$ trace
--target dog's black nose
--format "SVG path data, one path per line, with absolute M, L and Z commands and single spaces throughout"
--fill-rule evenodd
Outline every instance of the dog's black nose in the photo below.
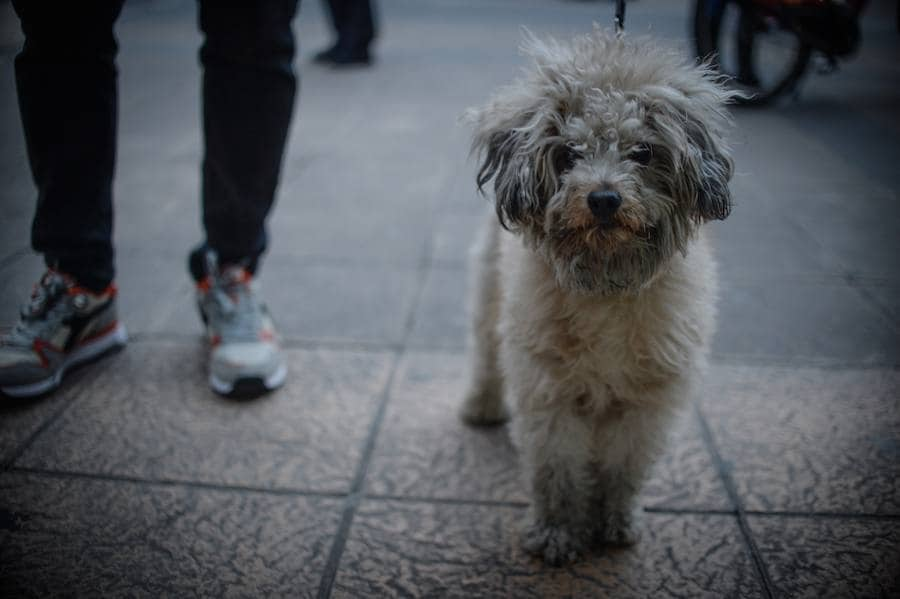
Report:
M 613 216 L 622 204 L 622 198 L 617 192 L 609 190 L 590 191 L 587 198 L 588 204 L 590 209 L 596 218 L 603 224 L 609 224 Z

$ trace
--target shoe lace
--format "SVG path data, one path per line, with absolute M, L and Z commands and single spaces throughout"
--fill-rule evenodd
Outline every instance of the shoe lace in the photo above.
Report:
M 262 307 L 252 288 L 250 276 L 242 264 L 230 265 L 220 269 L 215 262 L 215 257 L 207 256 L 207 270 L 210 284 L 207 296 L 207 311 L 216 332 L 224 341 L 258 340 L 262 317 Z
M 47 333 L 59 327 L 64 318 L 72 311 L 69 302 L 65 301 L 73 282 L 62 274 L 52 270 L 48 270 L 34 287 L 29 301 L 20 308 L 20 319 L 10 333 L 2 339 L 2 344 L 12 346 L 30 347 L 36 339 L 45 337 Z

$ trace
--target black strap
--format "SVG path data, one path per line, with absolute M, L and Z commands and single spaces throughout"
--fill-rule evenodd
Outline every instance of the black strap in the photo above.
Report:
M 617 0 L 616 4 L 615 23 L 615 28 L 617 33 L 622 33 L 624 29 L 625 7 L 625 0 Z

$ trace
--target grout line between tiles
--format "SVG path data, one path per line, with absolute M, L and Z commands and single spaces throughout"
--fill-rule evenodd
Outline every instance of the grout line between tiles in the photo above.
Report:
M 900 370 L 900 363 L 894 358 L 886 358 L 880 361 L 856 361 L 837 358 L 806 356 L 800 356 L 786 357 L 775 355 L 745 354 L 732 354 L 721 352 L 709 361 L 712 366 L 738 366 L 756 368 L 770 368 L 784 370 L 800 368 L 838 370 Z
M 900 513 L 890 513 L 882 514 L 859 512 L 861 513 L 847 512 L 827 512 L 779 511 L 757 510 L 745 510 L 744 514 L 748 516 L 758 517 L 779 518 L 795 518 L 818 519 L 824 520 L 833 519 L 849 519 L 883 521 L 900 521 Z
M 262 493 L 272 495 L 342 499 L 346 497 L 346 493 L 335 491 L 320 491 L 289 488 L 276 488 L 247 485 L 208 482 L 182 479 L 148 478 L 115 474 L 57 470 L 51 469 L 27 467 L 11 467 L 9 473 L 34 475 L 55 478 L 65 478 L 117 483 L 125 483 L 149 486 L 179 487 L 228 492 L 249 493 Z
M 900 513 L 888 513 L 882 514 L 862 512 L 830 512 L 810 511 L 742 510 L 743 515 L 753 517 L 776 518 L 798 518 L 827 520 L 832 519 L 859 520 L 888 521 L 900 521 Z M 681 514 L 690 515 L 722 515 L 733 516 L 737 515 L 737 510 L 706 508 L 669 508 L 661 506 L 643 508 L 644 512 L 677 515 Z
M 738 525 L 763 587 L 763 591 L 768 599 L 774 599 L 773 584 L 751 531 L 738 493 L 730 473 L 719 451 L 706 418 L 698 405 L 694 403 L 693 407 L 700 426 L 702 437 L 734 508 L 734 514 L 737 519 Z
M 842 370 L 900 370 L 900 362 L 890 360 L 879 362 L 842 360 L 829 358 L 799 357 L 788 359 L 778 356 L 766 356 L 746 354 L 733 354 L 722 353 L 710 360 L 711 366 L 741 366 L 755 368 L 772 368 L 783 369 L 800 368 Z M 439 344 L 435 345 L 420 342 L 404 341 L 399 342 L 309 338 L 282 336 L 283 346 L 290 349 L 352 351 L 376 353 L 381 352 L 394 353 L 414 351 L 431 353 L 462 354 L 468 350 L 464 345 Z M 201 336 L 171 332 L 145 332 L 130 333 L 129 345 L 144 343 L 176 342 L 181 343 L 195 343 Z
M 400 343 L 374 341 L 329 339 L 314 339 L 284 336 L 282 333 L 281 338 L 282 347 L 292 349 L 348 351 L 355 352 L 382 353 L 397 353 L 401 351 L 402 347 Z M 144 343 L 148 344 L 157 343 L 199 343 L 201 339 L 200 333 L 194 334 L 187 334 L 171 332 L 161 332 L 141 331 L 136 333 L 129 333 L 129 345 Z
M 403 338 L 397 351 L 377 409 L 364 444 L 362 453 L 345 506 L 320 582 L 317 594 L 318 599 L 326 599 L 331 596 L 340 563 L 357 510 L 364 497 L 364 488 L 366 476 L 372 459 L 378 435 L 381 429 L 395 378 L 416 322 L 416 315 L 423 298 L 426 282 L 432 262 L 433 248 L 433 234 L 425 236 L 426 242 L 417 272 L 418 276 L 417 287 L 404 327 Z M 428 227 L 433 231 L 433 221 Z
M 889 322 L 896 331 L 900 326 L 900 322 L 892 315 L 890 311 L 877 300 L 868 290 L 865 285 L 865 278 L 855 273 L 841 260 L 837 260 L 835 274 L 843 284 L 857 292 L 867 304 Z M 803 231 L 803 233 L 816 240 L 816 236 L 810 231 L 805 223 L 794 221 L 794 226 Z
M 151 478 L 104 473 L 97 473 L 18 466 L 11 466 L 7 473 L 50 478 L 58 478 L 141 485 L 145 486 L 176 487 L 225 492 L 263 494 L 281 496 L 311 498 L 348 499 L 348 492 L 315 490 L 285 487 L 278 488 L 177 479 Z M 477 506 L 501 508 L 524 509 L 530 504 L 526 501 L 481 499 L 379 494 L 369 494 L 360 492 L 360 499 L 406 503 L 458 506 Z M 827 512 L 744 510 L 746 516 L 769 518 L 792 518 L 834 520 L 900 521 L 900 513 Z M 643 512 L 654 514 L 711 516 L 736 516 L 736 510 L 713 508 L 669 508 L 662 506 L 642 507 Z
M 380 427 L 383 420 L 394 379 L 404 353 L 398 352 L 395 356 L 394 362 L 382 392 L 375 415 L 364 443 L 361 457 L 351 485 L 350 491 L 346 498 L 340 522 L 334 536 L 318 589 L 317 596 L 322 599 L 330 597 L 333 585 L 336 578 L 340 560 L 342 556 L 356 512 L 362 500 L 362 489 Z
M 680 515 L 705 515 L 728 516 L 733 517 L 737 515 L 736 509 L 714 509 L 692 508 L 669 508 L 658 506 L 653 507 L 644 507 L 643 511 L 647 513 L 657 514 Z
M 489 500 L 477 499 L 453 498 L 389 495 L 383 494 L 365 494 L 364 498 L 379 501 L 389 501 L 401 503 L 422 503 L 442 505 L 465 506 L 479 506 L 490 507 L 513 508 L 520 509 L 528 507 L 529 503 L 522 501 Z
M 62 405 L 53 413 L 26 438 L 11 454 L 0 466 L 0 472 L 4 472 L 11 469 L 16 460 L 21 456 L 34 441 L 37 437 L 50 427 L 69 407 L 73 402 L 62 401 Z

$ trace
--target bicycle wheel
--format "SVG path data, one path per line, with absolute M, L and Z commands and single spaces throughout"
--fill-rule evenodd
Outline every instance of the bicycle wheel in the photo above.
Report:
M 709 59 L 717 70 L 728 77 L 728 84 L 744 94 L 737 101 L 742 104 L 762 105 L 793 89 L 806 70 L 812 51 L 796 34 L 784 27 L 776 15 L 767 13 L 748 0 L 699 0 L 695 3 L 694 28 L 697 56 L 702 59 Z

